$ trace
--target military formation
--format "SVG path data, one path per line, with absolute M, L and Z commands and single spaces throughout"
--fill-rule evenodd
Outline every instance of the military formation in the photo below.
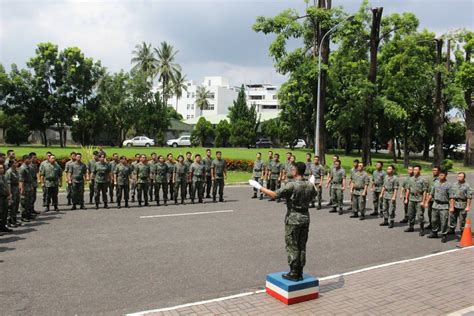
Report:
M 357 159 L 353 161 L 353 167 L 348 178 L 337 155 L 333 156 L 332 165 L 326 173 L 324 166 L 320 164 L 318 156 L 313 157 L 309 152 L 306 156 L 305 170 L 301 178 L 305 180 L 312 179 L 316 193 L 309 203 L 309 207 L 322 208 L 321 201 L 323 187 L 329 191 L 330 202 L 326 205 L 330 208 L 330 213 L 344 214 L 343 203 L 343 194 L 345 190 L 349 190 L 351 198 L 350 206 L 345 211 L 351 211 L 350 217 L 365 220 L 368 215 L 382 218 L 380 225 L 395 228 L 396 205 L 398 199 L 404 206 L 404 218 L 399 222 L 407 225 L 405 232 L 414 232 L 416 222 L 419 226 L 419 235 L 423 236 L 429 231 L 428 238 L 440 238 L 443 243 L 447 241 L 447 235 L 454 235 L 458 224 L 461 234 L 465 225 L 467 213 L 471 209 L 472 190 L 466 179 L 465 173 L 461 172 L 457 174 L 457 182 L 448 184 L 447 179 L 448 172 L 437 166 L 433 167 L 431 180 L 421 176 L 421 166 L 417 165 L 408 167 L 408 176 L 401 180 L 397 175 L 395 165 L 390 165 L 385 168 L 383 162 L 377 162 L 371 175 L 365 171 L 365 165 Z M 262 160 L 262 154 L 258 153 L 254 163 L 252 179 L 268 190 L 275 192 L 294 181 L 295 157 L 291 152 L 287 153 L 285 163 L 280 162 L 279 154 L 269 151 L 267 161 Z M 257 190 L 254 186 L 252 198 L 263 199 L 264 190 Z M 367 198 L 371 194 L 373 208 L 371 214 L 366 214 Z M 268 201 L 280 202 L 281 194 L 270 195 Z
M 174 201 L 174 204 L 183 204 L 189 199 L 191 203 L 204 203 L 205 199 L 210 199 L 214 202 L 224 202 L 224 187 L 227 176 L 226 163 L 220 151 L 215 152 L 217 157 L 213 158 L 211 150 L 207 149 L 205 158 L 198 154 L 186 153 L 186 159 L 180 154 L 175 161 L 172 154 L 165 156 L 153 153 L 150 160 L 143 154 L 137 154 L 134 161 L 129 163 L 126 157 L 114 153 L 109 159 L 103 150 L 93 152 L 93 159 L 84 163 L 82 153 L 72 152 L 63 169 L 58 162 L 54 154 L 48 152 L 45 160 L 40 163 L 35 152 L 21 157 L 21 164 L 18 163 L 14 151 L 10 150 L 5 154 L 0 152 L 0 233 L 11 232 L 13 228 L 35 219 L 40 212 L 34 208 L 39 184 L 42 189 L 42 201 L 44 212 L 59 211 L 58 195 L 59 189 L 65 185 L 68 206 L 73 210 L 86 208 L 85 187 L 89 182 L 89 204 L 95 205 L 95 209 L 108 208 L 115 202 L 117 208 L 129 208 L 131 203 L 138 203 L 138 207 L 150 206 L 153 201 L 157 206 L 168 205 L 168 201 Z

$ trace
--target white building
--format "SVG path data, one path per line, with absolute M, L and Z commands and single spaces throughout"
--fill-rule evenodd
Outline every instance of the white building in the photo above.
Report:
M 233 105 L 233 101 L 237 98 L 239 88 L 231 87 L 225 78 L 218 76 L 209 76 L 204 78 L 204 81 L 199 85 L 191 80 L 187 82 L 187 91 L 183 90 L 182 97 L 177 103 L 177 112 L 182 115 L 184 120 L 195 118 L 202 116 L 208 117 L 218 115 L 227 115 L 229 107 Z M 211 93 L 211 97 L 209 100 L 209 108 L 202 111 L 196 106 L 196 92 L 198 86 L 203 86 Z M 176 109 L 176 97 L 174 97 L 167 102 Z
M 278 87 L 274 85 L 270 84 L 247 84 L 246 87 L 247 102 L 248 106 L 255 105 L 256 107 L 257 113 L 267 113 L 271 112 L 277 115 L 280 111 L 279 103 L 277 97 Z

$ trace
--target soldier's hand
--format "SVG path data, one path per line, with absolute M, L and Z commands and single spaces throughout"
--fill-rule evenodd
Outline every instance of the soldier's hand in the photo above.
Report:
M 454 208 L 449 208 L 449 212 L 453 213 L 454 212 Z
M 407 204 L 408 204 L 408 200 L 409 199 L 405 198 L 404 203 Z
M 393 202 L 396 201 L 396 197 L 392 197 L 391 199 Z
M 470 211 L 470 207 L 466 207 L 464 210 L 467 212 Z

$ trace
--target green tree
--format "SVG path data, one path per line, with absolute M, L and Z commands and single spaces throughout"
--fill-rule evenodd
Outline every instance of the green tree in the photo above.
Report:
M 23 143 L 27 143 L 28 139 L 30 135 L 30 131 L 25 123 L 24 117 L 21 115 L 15 114 L 17 115 L 8 116 L 8 121 L 5 132 L 6 138 L 6 143 L 14 144 L 18 146 Z
M 229 139 L 231 134 L 231 126 L 227 120 L 221 120 L 217 125 L 215 129 L 215 134 L 214 145 L 217 147 L 227 147 L 229 143 Z
M 231 132 L 230 143 L 234 146 L 248 147 L 249 145 L 255 141 L 255 137 L 260 123 L 260 119 L 257 114 L 255 105 L 248 107 L 246 100 L 244 85 L 242 85 L 236 100 L 233 102 L 233 106 L 229 107 L 229 111 L 228 115 L 231 126 Z
M 175 58 L 178 51 L 175 51 L 172 45 L 171 45 L 166 42 L 162 42 L 159 48 L 155 48 L 155 53 L 157 57 L 156 62 L 156 71 L 158 74 L 158 78 L 162 85 L 162 92 L 163 102 L 166 106 L 172 86 L 172 83 L 176 80 L 177 73 L 181 72 L 181 67 L 175 62 Z
M 186 82 L 187 80 L 185 74 L 184 76 L 180 70 L 176 74 L 175 79 L 173 83 L 173 90 L 174 94 L 176 97 L 176 113 L 178 110 L 178 102 L 179 100 L 182 96 L 183 90 L 187 92 L 187 86 Z
M 458 147 L 458 145 L 462 144 L 465 140 L 466 127 L 462 123 L 458 122 L 446 122 L 444 129 L 444 143 L 443 143 L 446 156 L 453 155 L 453 151 Z
M 207 110 L 209 107 L 209 100 L 207 100 L 211 98 L 211 92 L 206 89 L 206 87 L 202 86 L 198 86 L 196 92 L 196 99 L 195 103 L 196 105 L 200 110 L 200 116 L 202 116 L 202 114 L 203 110 Z
M 146 42 L 142 42 L 141 44 L 137 44 L 132 52 L 133 58 L 132 56 L 131 62 L 133 65 L 132 71 L 136 72 L 140 71 L 145 74 L 147 78 L 153 79 L 156 74 L 156 65 L 157 61 L 156 59 L 155 52 L 153 49 L 151 44 L 147 44 Z
M 170 107 L 167 107 L 167 115 L 170 119 L 173 118 L 177 120 L 183 120 L 183 116 L 177 112 L 174 108 Z
M 204 147 L 208 138 L 212 138 L 214 135 L 214 131 L 211 123 L 204 118 L 205 117 L 200 117 L 197 123 L 192 132 L 191 136 L 191 140 L 192 144 L 196 146 L 200 145 L 200 146 Z

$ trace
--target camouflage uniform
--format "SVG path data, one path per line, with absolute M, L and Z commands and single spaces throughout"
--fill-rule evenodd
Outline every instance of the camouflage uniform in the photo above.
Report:
M 265 165 L 263 161 L 264 160 L 258 159 L 254 161 L 253 170 L 253 179 L 262 185 L 263 185 L 263 181 L 262 174 L 265 169 Z M 255 187 L 254 190 L 254 196 L 252 197 L 256 198 L 257 196 L 257 191 L 258 191 Z M 260 193 L 260 199 L 264 198 L 263 197 L 263 193 Z
M 372 181 L 374 186 L 373 197 L 374 214 L 378 213 L 379 209 L 382 210 L 382 202 L 380 194 L 381 192 L 385 177 L 386 177 L 386 172 L 383 170 L 379 171 L 375 169 L 372 175 Z
M 432 212 L 434 201 L 432 198 L 428 203 L 427 214 L 429 221 L 429 227 L 432 228 Z M 435 184 L 436 183 L 439 181 L 439 177 L 438 176 L 434 176 L 429 184 L 429 187 L 428 192 L 431 192 L 431 190 Z
M 337 207 L 339 207 L 339 211 L 342 211 L 343 199 L 343 192 L 342 187 L 343 181 L 346 177 L 345 170 L 341 167 L 338 169 L 334 167 L 333 166 L 331 173 L 331 190 L 333 212 L 335 212 Z
M 9 223 L 13 224 L 17 222 L 17 218 L 19 207 L 20 200 L 19 183 L 19 178 L 18 171 L 10 167 L 5 174 L 5 179 L 11 194 L 12 200 L 10 206 L 9 204 L 8 219 Z
M 408 206 L 408 211 L 409 223 L 410 227 L 413 227 L 415 223 L 415 218 L 417 214 L 420 225 L 422 231 L 424 228 L 424 207 L 420 204 L 423 200 L 423 193 L 428 192 L 428 183 L 426 179 L 419 176 L 414 176 L 410 178 L 408 186 L 409 191 Z
M 271 189 L 271 172 L 274 162 L 274 160 L 272 159 L 268 159 L 267 164 L 264 166 L 266 167 L 265 171 L 267 175 L 267 180 L 266 178 L 267 183 L 266 185 L 267 189 Z
M 84 188 L 85 184 L 84 179 L 87 173 L 87 168 L 85 164 L 81 162 L 79 164 L 77 161 L 69 164 L 67 171 L 70 175 L 72 182 L 71 186 L 72 190 L 72 200 L 73 206 L 80 205 L 84 209 Z
M 212 162 L 212 158 L 206 156 L 202 161 L 202 162 L 205 166 L 205 177 L 206 177 L 205 181 L 206 189 L 205 187 L 206 198 L 210 198 L 211 197 L 212 181 L 211 168 Z
M 204 195 L 204 191 L 205 169 L 205 165 L 201 163 L 194 162 L 190 167 L 190 173 L 192 177 L 193 185 L 192 184 L 191 200 L 193 204 L 194 202 L 197 190 L 198 200 L 201 204 L 202 203 Z
M 321 203 L 323 191 L 322 193 L 322 187 L 321 178 L 323 177 L 324 173 L 324 167 L 320 164 L 311 163 L 310 168 L 310 174 L 315 176 L 315 183 L 317 191 L 317 196 L 316 194 L 315 200 L 312 201 L 313 206 L 317 198 L 318 208 L 319 209 L 321 209 Z
M 68 182 L 66 186 L 66 190 L 67 196 L 66 194 L 67 200 L 67 205 L 71 205 L 72 203 L 72 184 L 71 184 Z M 76 161 L 71 159 L 72 160 L 68 160 L 65 165 L 65 172 L 67 173 L 69 169 L 70 164 L 74 163 Z
M 169 193 L 169 200 L 173 200 L 174 198 L 174 189 L 173 176 L 174 168 L 175 164 L 169 161 L 164 162 L 166 163 L 168 172 L 167 173 L 167 177 Z
M 383 189 L 384 187 L 384 193 L 383 197 L 382 210 L 384 219 L 388 221 L 389 217 L 392 223 L 395 218 L 396 204 L 396 200 L 392 200 L 393 193 L 399 188 L 399 181 L 397 176 L 393 175 L 391 176 L 387 175 L 384 180 Z
M 184 203 L 184 200 L 186 196 L 186 183 L 188 175 L 188 170 L 186 166 L 182 163 L 177 162 L 174 166 L 174 175 L 175 179 L 174 188 L 174 199 L 176 204 L 177 200 L 179 191 L 181 191 L 181 203 Z
M 456 182 L 451 186 L 450 197 L 452 199 L 454 199 L 454 211 L 450 217 L 450 229 L 454 232 L 457 225 L 458 219 L 459 217 L 461 233 L 463 232 L 467 215 L 467 211 L 465 210 L 467 206 L 467 200 L 472 199 L 472 191 L 470 185 L 466 182 L 462 183 Z
M 60 180 L 62 176 L 62 171 L 60 166 L 56 163 L 52 164 L 51 163 L 47 163 L 42 166 L 40 171 L 40 175 L 44 178 L 44 184 L 46 192 L 47 198 L 47 202 L 46 207 L 48 211 L 51 203 L 53 204 L 55 210 L 59 209 L 58 208 L 58 191 Z
M 411 178 L 411 176 L 406 176 L 403 181 L 401 186 L 405 191 L 409 189 L 409 185 Z M 409 202 L 405 203 L 405 197 L 402 197 L 404 205 L 404 218 L 407 219 L 408 219 L 408 203 Z
M 353 192 L 352 193 L 352 206 L 353 212 L 356 216 L 360 212 L 363 219 L 365 217 L 366 205 L 366 195 L 363 195 L 365 187 L 369 185 L 370 181 L 369 177 L 365 171 L 357 171 L 351 175 L 352 181 Z
M 451 184 L 446 181 L 442 184 L 440 181 L 436 181 L 432 186 L 430 194 L 432 198 L 433 202 L 432 213 L 432 221 L 431 219 L 432 227 L 432 231 L 436 236 L 439 231 L 445 236 L 449 232 L 449 196 L 451 188 Z
M 311 166 L 312 162 L 310 161 L 306 161 L 305 164 L 305 171 L 303 177 L 303 179 L 308 180 L 309 180 L 309 179 L 311 175 Z
M 189 194 L 190 198 L 193 190 L 193 184 L 192 180 L 190 176 L 190 171 L 193 160 L 187 160 L 187 159 L 184 161 L 184 165 L 186 165 L 188 171 L 188 175 L 186 183 L 185 195 L 186 197 L 186 194 Z
M 286 249 L 288 257 L 288 263 L 291 269 L 301 274 L 306 261 L 306 244 L 308 237 L 310 218 L 308 209 L 311 202 L 316 194 L 314 187 L 311 183 L 303 180 L 296 180 L 287 184 L 275 192 L 278 198 L 287 198 L 287 213 L 285 219 L 285 237 Z
M 140 206 L 142 202 L 143 199 L 146 207 L 148 204 L 148 197 L 150 181 L 151 172 L 150 171 L 150 167 L 147 163 L 139 162 L 134 168 L 134 175 L 136 176 L 137 182 L 137 183 L 138 202 Z
M 153 175 L 154 179 L 154 188 L 155 200 L 158 206 L 159 204 L 160 200 L 159 193 L 161 189 L 163 197 L 165 206 L 167 204 L 168 196 L 168 167 L 166 163 L 162 163 L 158 161 L 157 163 L 152 166 L 151 171 Z
M 131 190 L 132 202 L 135 202 L 135 198 L 137 189 L 137 184 L 136 180 L 134 180 L 132 181 Z M 139 162 L 137 161 L 133 161 L 130 165 L 133 173 L 136 167 Z
M 89 196 L 90 200 L 89 201 L 91 205 L 93 200 L 94 199 L 95 187 L 95 181 L 93 172 L 94 166 L 97 162 L 94 158 L 87 163 L 87 168 L 89 172 L 90 176 L 89 183 Z
M 31 195 L 30 199 L 31 207 L 32 212 L 35 213 L 35 204 L 37 197 L 38 180 L 38 176 L 39 168 L 37 163 L 33 162 L 31 162 L 29 166 L 31 170 L 32 174 L 32 189 L 30 193 Z
M 95 202 L 97 209 L 100 202 L 100 194 L 102 194 L 102 199 L 105 207 L 108 207 L 107 192 L 108 187 L 110 178 L 110 165 L 105 162 L 101 162 L 97 161 L 99 162 L 94 163 L 92 167 L 92 171 L 94 178 L 94 188 Z
M 31 193 L 33 189 L 33 178 L 31 174 L 31 169 L 27 164 L 23 164 L 18 170 L 19 180 L 20 183 L 23 183 L 24 190 L 22 194 L 20 194 L 20 210 L 22 218 L 29 218 L 32 216 L 31 199 L 32 195 Z
M 118 206 L 121 207 L 122 195 L 125 202 L 125 206 L 128 207 L 129 196 L 130 186 L 130 177 L 134 169 L 129 165 L 125 165 L 121 163 L 118 163 L 113 173 L 116 175 L 116 201 Z
M 113 198 L 115 185 L 113 181 L 110 181 L 109 184 L 109 195 L 110 203 L 113 203 Z M 119 163 L 118 161 L 112 160 L 109 164 L 110 167 L 110 171 L 112 175 L 114 174 L 115 170 L 115 169 Z
M 350 173 L 350 180 L 352 183 L 353 177 L 354 175 L 357 170 L 357 168 L 353 168 L 355 167 L 351 168 Z M 352 210 L 353 208 L 352 204 L 353 200 L 353 193 L 350 194 L 351 198 L 351 202 L 349 207 L 348 210 Z
M 46 207 L 47 203 L 47 195 L 46 190 L 43 184 L 42 185 L 42 200 L 43 207 Z M 48 164 L 48 160 L 44 160 L 40 163 L 39 168 L 40 171 L 47 162 Z M 30 163 L 30 165 L 32 164 L 34 163 Z M 37 182 L 37 179 L 36 180 Z
M 149 193 L 148 191 L 149 197 L 149 201 L 153 201 L 153 194 L 155 187 L 155 181 L 153 171 L 155 166 L 158 162 L 158 160 L 153 160 L 153 159 L 149 161 L 148 164 L 149 165 L 151 174 L 149 186 Z
M 280 162 L 275 162 L 274 160 L 270 166 L 269 165 L 270 171 L 270 190 L 276 191 L 275 190 L 279 188 L 279 183 L 278 179 L 280 176 L 283 166 Z
M 226 169 L 226 163 L 224 159 L 220 159 L 220 160 L 216 158 L 216 159 L 213 160 L 211 167 L 214 170 L 215 174 L 215 178 L 213 186 L 213 198 L 214 202 L 216 199 L 217 191 L 219 195 L 219 201 L 223 202 L 224 182 L 224 172 Z
M 285 166 L 286 182 L 290 182 L 294 181 L 293 178 L 293 169 L 294 171 L 296 167 L 295 164 L 291 163 L 287 163 Z
M 4 175 L 0 175 L 0 228 L 2 229 L 6 228 L 7 223 L 8 211 L 8 198 L 10 194 L 9 188 Z

